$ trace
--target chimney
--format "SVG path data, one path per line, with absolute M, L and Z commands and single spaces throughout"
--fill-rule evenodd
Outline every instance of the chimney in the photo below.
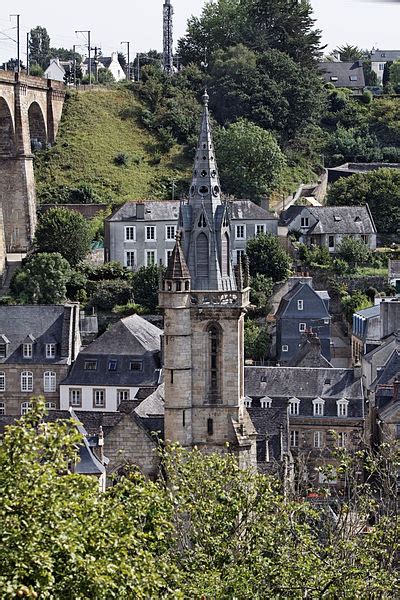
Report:
M 269 211 L 269 196 L 265 195 L 262 195 L 260 199 L 260 207 L 265 210 L 268 211 Z
M 144 202 L 140 202 L 136 203 L 136 219 L 139 220 L 144 220 L 145 212 L 145 206 Z
M 400 401 L 400 380 L 397 376 L 393 383 L 393 401 L 396 402 Z
M 354 375 L 354 380 L 358 380 L 362 378 L 362 366 L 360 362 L 358 362 L 354 365 L 353 369 Z

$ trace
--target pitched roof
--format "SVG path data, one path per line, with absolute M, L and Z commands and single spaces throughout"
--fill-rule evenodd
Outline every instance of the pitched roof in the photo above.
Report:
M 321 354 L 321 344 L 320 340 L 316 334 L 306 334 L 300 347 L 295 355 L 289 363 L 288 366 L 303 367 L 318 367 L 333 368 L 333 365 Z
M 43 362 L 46 356 L 45 349 L 46 343 L 58 343 L 62 348 L 64 319 L 66 308 L 64 305 L 18 305 L 14 306 L 0 306 L 0 335 L 8 339 L 7 358 L 1 358 L 0 363 L 9 362 L 23 362 L 22 345 L 29 337 L 34 340 L 35 346 L 33 356 L 29 361 L 33 363 Z M 56 362 L 66 362 L 67 356 Z
M 260 220 L 264 221 L 271 220 L 277 220 L 277 217 L 268 211 L 261 207 L 256 204 L 250 200 L 245 200 L 236 200 L 229 202 L 229 208 L 232 220 Z
M 366 308 L 358 310 L 355 314 L 362 317 L 362 318 L 367 319 L 379 316 L 380 314 L 380 305 L 378 304 Z
M 368 205 L 364 206 L 322 206 L 318 207 L 300 206 L 291 206 L 285 212 L 281 214 L 280 223 L 283 225 L 288 225 L 305 210 L 313 216 L 318 222 L 307 230 L 307 235 L 312 234 L 369 234 L 376 233 L 376 228 L 369 210 Z
M 165 274 L 165 278 L 170 280 L 175 279 L 190 279 L 190 274 L 183 252 L 180 241 L 181 240 L 177 238 L 174 248 L 170 257 L 168 261 L 168 266 Z
M 164 384 L 161 384 L 154 392 L 145 399 L 134 409 L 136 413 L 139 417 L 146 418 L 157 417 L 164 416 L 164 407 L 165 393 Z
M 379 373 L 373 386 L 387 385 L 393 383 L 394 379 L 400 378 L 400 349 L 395 349 L 387 361 L 383 368 Z
M 333 83 L 335 87 L 350 88 L 361 88 L 365 87 L 365 79 L 362 65 L 362 61 L 355 61 L 353 62 L 322 62 L 317 65 L 319 70 L 327 83 Z
M 308 282 L 297 281 L 293 287 L 282 297 L 277 311 L 275 315 L 276 319 L 280 318 L 284 316 L 292 301 L 297 297 L 302 298 L 306 295 L 313 295 L 321 300 L 320 305 L 324 317 L 331 318 L 323 298 L 320 294 L 314 290 Z M 308 309 L 306 305 L 301 314 L 304 317 L 315 316 L 315 308 L 311 313 Z M 329 295 L 327 297 L 329 300 Z
M 293 397 L 310 398 L 320 397 L 325 399 L 330 398 L 338 399 L 345 398 L 363 399 L 363 395 L 361 379 L 355 379 L 354 369 L 294 367 L 255 367 L 245 366 L 245 393 L 252 397 L 262 397 L 267 395 L 271 397 L 282 397 L 289 398 Z
M 400 59 L 400 50 L 383 50 L 377 49 L 372 52 L 371 53 L 371 61 L 373 62 L 377 62 L 394 61 L 398 59 Z

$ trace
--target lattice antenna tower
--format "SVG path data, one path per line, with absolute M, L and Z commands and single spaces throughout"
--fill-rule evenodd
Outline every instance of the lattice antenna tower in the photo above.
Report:
M 173 14 L 174 10 L 171 4 L 171 0 L 165 0 L 163 7 L 163 67 L 165 72 L 171 75 L 173 72 Z

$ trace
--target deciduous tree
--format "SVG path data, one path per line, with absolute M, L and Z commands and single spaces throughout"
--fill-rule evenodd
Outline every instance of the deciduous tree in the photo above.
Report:
M 10 286 L 13 296 L 21 302 L 25 303 L 42 304 L 57 304 L 66 301 L 67 286 L 72 273 L 68 262 L 58 253 L 39 253 L 31 256 L 24 260 L 21 267 L 15 272 Z
M 251 275 L 262 274 L 271 278 L 274 282 L 283 281 L 287 279 L 291 262 L 290 257 L 281 246 L 277 237 L 271 234 L 262 233 L 247 242 L 246 251 L 249 258 L 250 268 Z

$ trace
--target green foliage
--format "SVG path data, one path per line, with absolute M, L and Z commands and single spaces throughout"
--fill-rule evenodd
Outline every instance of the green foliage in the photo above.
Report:
M 352 318 L 353 314 L 359 310 L 370 307 L 371 306 L 371 302 L 367 295 L 359 290 L 355 290 L 352 294 L 345 293 L 341 298 L 341 301 L 344 313 L 349 324 L 353 323 L 352 322 Z
M 23 303 L 40 304 L 58 304 L 66 301 L 67 286 L 72 273 L 68 262 L 60 253 L 38 253 L 24 259 L 20 268 L 16 270 L 11 281 L 10 290 L 14 298 Z
M 338 257 L 345 261 L 353 273 L 357 268 L 357 267 L 366 265 L 370 263 L 372 258 L 370 248 L 362 240 L 349 236 L 345 236 L 342 240 L 337 250 Z
M 380 169 L 363 174 L 356 174 L 348 178 L 344 178 L 340 179 L 331 186 L 328 192 L 327 203 L 332 206 L 339 205 L 363 205 L 368 203 L 377 228 L 378 232 L 388 234 L 397 234 L 400 230 L 400 173 L 394 169 Z
M 299 257 L 306 267 L 310 269 L 326 269 L 332 267 L 332 262 L 330 254 L 328 248 L 324 247 L 314 246 L 308 247 L 304 244 L 299 244 Z
M 63 208 L 52 208 L 42 214 L 39 220 L 36 232 L 35 241 L 35 245 L 38 252 L 59 252 L 73 267 L 84 259 L 90 250 L 92 238 L 90 225 L 80 213 Z
M 132 298 L 132 289 L 129 281 L 118 279 L 114 279 L 112 280 L 103 280 L 96 282 L 92 282 L 87 285 L 87 289 L 89 293 L 89 306 L 105 311 L 110 311 L 117 305 L 123 305 L 128 303 Z
M 133 281 L 132 286 L 134 302 L 140 305 L 146 309 L 151 313 L 155 313 L 157 311 L 158 303 L 158 295 L 160 275 L 164 272 L 165 268 L 155 265 L 147 267 L 142 267 L 133 274 Z
M 118 153 L 114 158 L 114 163 L 118 166 L 128 166 L 129 162 L 129 157 L 124 153 Z
M 287 279 L 291 261 L 289 256 L 281 246 L 277 237 L 271 234 L 263 233 L 247 241 L 246 252 L 249 258 L 250 268 L 250 272 L 252 276 L 261 274 L 271 278 L 274 282 L 283 281 Z
M 32 64 L 30 67 L 30 75 L 33 76 L 39 77 L 43 77 L 44 73 L 44 70 L 40 65 L 36 64 Z
M 394 61 L 390 68 L 390 82 L 393 86 L 396 92 L 400 94 L 400 60 L 395 60 L 397 61 Z
M 43 71 L 48 67 L 50 54 L 50 38 L 45 27 L 38 26 L 31 29 L 29 35 L 29 53 L 31 68 L 35 65 L 40 66 Z
M 346 128 L 340 126 L 331 136 L 325 150 L 330 158 L 327 161 L 329 166 L 337 166 L 346 162 L 378 162 L 382 160 L 382 153 L 378 143 L 378 139 L 374 134 L 370 134 L 365 128 Z
M 271 344 L 271 338 L 265 326 L 260 326 L 254 321 L 250 319 L 246 319 L 244 329 L 244 347 L 245 359 L 260 362 L 264 362 L 268 355 Z
M 98 70 L 98 83 L 101 84 L 105 85 L 115 83 L 115 81 L 114 77 L 109 69 L 104 69 L 104 68 Z
M 348 44 L 345 44 L 335 49 L 335 52 L 339 52 L 341 62 L 350 62 L 359 60 L 364 57 L 364 53 L 359 47 Z
M 285 164 L 285 158 L 272 134 L 250 122 L 242 119 L 226 128 L 220 129 L 216 138 L 217 143 L 216 148 L 220 170 L 222 187 L 227 192 L 243 198 L 257 199 L 277 188 L 280 182 Z
M 255 276 L 251 277 L 251 281 L 250 300 L 251 304 L 255 305 L 256 309 L 259 314 L 267 314 L 269 301 L 273 293 L 273 280 L 265 275 L 258 273 Z

